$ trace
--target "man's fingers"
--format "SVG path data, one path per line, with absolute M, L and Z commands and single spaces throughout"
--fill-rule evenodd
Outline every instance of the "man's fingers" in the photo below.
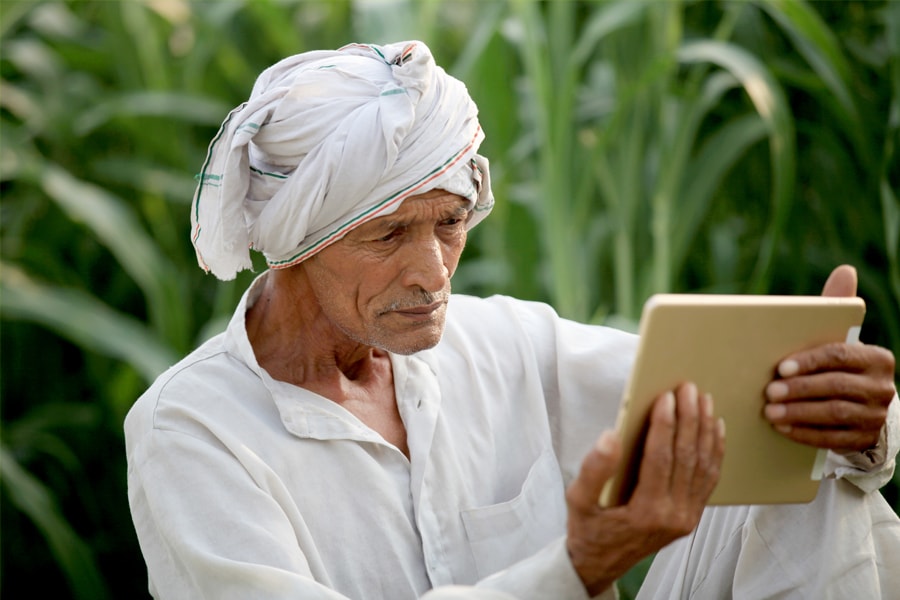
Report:
M 850 265 L 841 265 L 834 269 L 827 280 L 823 288 L 822 296 L 835 297 L 851 297 L 856 296 L 857 290 L 857 273 L 855 268 Z
M 797 442 L 817 447 L 843 451 L 852 450 L 865 450 L 871 448 L 878 442 L 882 427 L 886 419 L 888 410 L 887 406 L 871 406 L 844 400 L 817 400 L 808 402 L 770 403 L 765 408 L 765 415 L 775 429 L 787 437 Z
M 621 442 L 615 431 L 607 430 L 602 433 L 595 444 L 584 458 L 578 477 L 570 484 L 566 492 L 566 497 L 570 507 L 577 510 L 586 511 L 596 509 L 599 498 L 605 483 L 611 478 L 621 457 Z
M 724 453 L 724 432 L 713 417 L 712 397 L 700 397 L 694 383 L 686 383 L 678 387 L 675 393 L 667 392 L 659 397 L 653 407 L 637 484 L 627 506 L 650 519 L 664 520 L 675 530 L 686 532 L 693 528 L 717 482 Z
M 765 417 L 780 430 L 785 430 L 784 426 L 793 427 L 806 427 L 820 429 L 879 431 L 884 423 L 888 412 L 887 406 L 871 406 L 844 400 L 815 400 L 817 401 L 769 404 L 764 408 Z
M 864 405 L 886 407 L 892 399 L 895 391 L 892 380 L 888 378 L 875 378 L 864 375 L 835 371 L 771 381 L 766 388 L 766 396 L 770 403 L 794 403 L 800 401 L 824 399 L 840 399 Z
M 724 421 L 715 419 L 713 412 L 713 400 L 711 395 L 707 393 L 700 396 L 700 429 L 698 447 L 699 451 L 697 469 L 702 478 L 700 482 L 701 492 L 707 495 L 711 492 L 718 480 L 719 469 L 724 453 Z
M 687 383 L 676 389 L 676 417 L 678 425 L 675 435 L 675 460 L 671 482 L 672 493 L 678 496 L 684 496 L 689 495 L 693 487 L 693 482 L 699 456 L 700 409 L 697 387 L 692 383 Z
M 894 356 L 890 351 L 877 346 L 862 344 L 830 343 L 791 355 L 780 362 L 777 368 L 778 375 L 784 378 L 835 370 L 850 372 L 876 372 L 893 373 L 894 367 Z
M 888 349 L 857 343 L 832 343 L 818 346 L 786 357 L 777 366 L 777 378 L 766 387 L 767 404 L 763 412 L 775 429 L 790 439 L 813 446 L 838 450 L 867 450 L 878 443 L 889 405 L 895 395 L 894 379 L 895 357 Z M 856 296 L 857 272 L 851 265 L 841 265 L 833 271 L 825 284 L 822 295 L 832 297 Z
M 676 400 L 673 392 L 667 391 L 658 397 L 651 410 L 649 425 L 635 491 L 635 495 L 645 494 L 651 497 L 661 497 L 669 494 L 672 470 L 675 459 L 673 450 L 676 427 Z
M 849 429 L 824 429 L 802 426 L 779 425 L 775 428 L 791 440 L 810 446 L 834 450 L 842 452 L 849 451 L 863 451 L 874 447 L 880 436 L 880 429 L 869 430 Z

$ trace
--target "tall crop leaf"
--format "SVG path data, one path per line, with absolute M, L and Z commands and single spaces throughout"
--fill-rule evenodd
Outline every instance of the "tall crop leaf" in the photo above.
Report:
M 794 193 L 796 156 L 794 126 L 789 104 L 782 89 L 769 70 L 749 52 L 733 44 L 712 40 L 685 43 L 678 51 L 678 59 L 685 63 L 712 63 L 725 69 L 740 82 L 768 130 L 772 184 L 770 206 L 770 219 L 760 246 L 759 255 L 749 288 L 752 293 L 765 293 L 769 279 L 777 246 L 789 215 Z
M 0 473 L 2 473 L 2 489 L 13 506 L 28 516 L 44 537 L 52 552 L 67 578 L 74 598 L 78 600 L 102 600 L 110 596 L 89 548 L 79 537 L 63 516 L 50 490 L 26 470 L 22 468 L 5 445 L 0 445 Z
M 195 124 L 216 127 L 220 124 L 222 117 L 230 110 L 230 106 L 218 100 L 182 93 L 155 91 L 138 91 L 111 95 L 101 102 L 93 106 L 79 116 L 73 124 L 75 132 L 79 135 L 86 135 L 117 117 L 163 116 L 173 123 Z
M 144 292 L 152 322 L 163 338 L 176 348 L 183 349 L 187 346 L 188 331 L 187 312 L 183 308 L 186 304 L 176 270 L 168 259 L 160 253 L 154 241 L 149 237 L 132 210 L 125 202 L 99 186 L 77 179 L 60 167 L 46 163 L 40 170 L 40 182 L 47 195 L 58 203 L 71 219 L 87 226 L 102 243 L 107 246 L 125 270 Z
M 0 278 L 0 310 L 5 318 L 29 320 L 41 324 L 82 347 L 122 360 L 137 370 L 149 383 L 177 360 L 178 356 L 174 350 L 160 342 L 157 336 L 144 325 L 132 317 L 122 314 L 103 303 L 94 296 L 80 290 L 38 283 L 15 266 L 3 266 Z
M 855 151 L 861 155 L 864 163 L 870 163 L 873 154 L 865 141 L 865 134 L 856 103 L 849 86 L 851 78 L 851 68 L 841 49 L 838 41 L 821 18 L 809 4 L 792 0 L 761 0 L 760 5 L 781 27 L 791 39 L 800 54 L 804 57 L 830 96 L 836 100 L 837 112 L 854 144 Z

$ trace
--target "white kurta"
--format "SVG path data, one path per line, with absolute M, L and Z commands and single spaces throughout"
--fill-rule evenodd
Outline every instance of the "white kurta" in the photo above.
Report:
M 588 326 L 561 320 L 548 306 L 501 297 L 482 299 L 454 295 L 449 305 L 446 331 L 438 347 L 409 357 L 391 355 L 397 404 L 407 431 L 410 459 L 336 403 L 296 386 L 273 380 L 257 363 L 244 328 L 244 314 L 261 290 L 259 279 L 243 298 L 228 328 L 163 374 L 135 405 L 126 421 L 129 493 L 136 528 L 149 572 L 151 593 L 160 598 L 338 598 L 399 600 L 418 597 L 433 587 L 465 583 L 508 592 L 519 598 L 586 598 L 564 547 L 565 516 L 564 487 L 574 476 L 585 453 L 601 431 L 614 425 L 623 386 L 636 348 L 636 337 L 613 329 Z

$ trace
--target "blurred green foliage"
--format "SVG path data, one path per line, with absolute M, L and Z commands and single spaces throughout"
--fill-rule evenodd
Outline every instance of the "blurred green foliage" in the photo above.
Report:
M 381 0 L 187 2 L 183 0 L 37 2 L 5 0 L 0 5 L 0 314 L 2 318 L 2 431 L 0 497 L 2 539 L 1 593 L 83 598 L 146 597 L 146 577 L 127 507 L 121 424 L 127 409 L 157 373 L 223 326 L 252 273 L 223 284 L 199 271 L 188 238 L 188 208 L 206 145 L 229 109 L 245 99 L 258 71 L 288 54 L 358 42 L 424 39 L 447 70 L 466 82 L 481 111 L 498 205 L 490 219 L 473 231 L 454 289 L 477 294 L 503 293 L 550 302 L 565 316 L 633 328 L 645 297 L 656 291 L 816 294 L 833 265 L 852 262 L 860 272 L 860 293 L 869 305 L 863 339 L 900 351 L 900 224 L 898 146 L 900 139 L 900 3 L 767 0 L 733 2 Z M 643 571 L 637 568 L 622 584 L 624 597 L 632 595 Z M 882 490 L 896 508 L 898 484 Z

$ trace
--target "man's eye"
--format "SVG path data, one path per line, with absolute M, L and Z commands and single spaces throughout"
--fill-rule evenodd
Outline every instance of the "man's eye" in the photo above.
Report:
M 441 225 L 448 226 L 453 226 L 458 224 L 462 222 L 464 220 L 462 219 L 457 217 L 453 217 L 445 220 L 441 222 Z
M 402 234 L 402 228 L 397 228 L 392 230 L 387 234 L 377 239 L 376 241 L 383 242 L 391 241 L 397 237 Z

